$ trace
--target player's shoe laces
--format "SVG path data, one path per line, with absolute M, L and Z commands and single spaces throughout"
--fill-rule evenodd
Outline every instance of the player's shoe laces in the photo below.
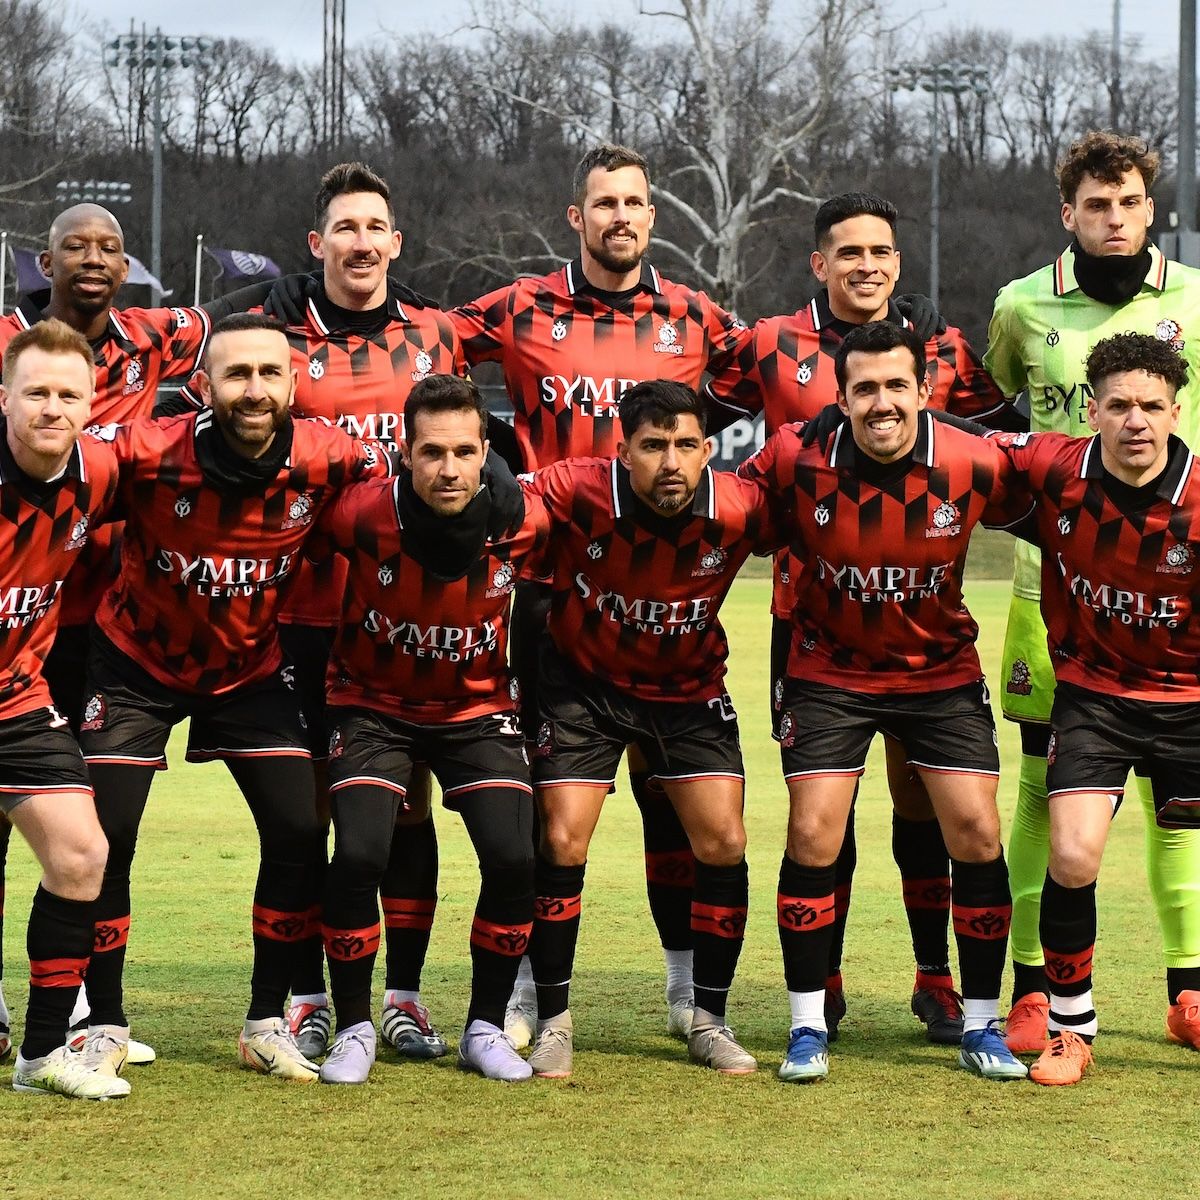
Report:
M 533 1050 L 528 1059 L 528 1064 L 534 1074 L 542 1078 L 565 1078 L 571 1074 L 573 1063 L 573 1023 L 569 1009 L 547 1021 L 538 1023 L 537 1035 Z
M 757 1061 L 737 1041 L 731 1029 L 725 1025 L 710 1024 L 698 1026 L 693 1025 L 688 1041 L 689 1054 L 692 1060 L 722 1074 L 749 1074 L 757 1070 Z
M 458 1047 L 458 1064 L 461 1069 L 474 1071 L 486 1078 L 506 1082 L 520 1082 L 530 1079 L 534 1073 L 531 1063 L 521 1058 L 505 1032 L 489 1022 L 474 1020 L 465 1030 Z
M 1092 1047 L 1074 1032 L 1064 1030 L 1051 1035 L 1049 1044 L 1029 1070 L 1029 1077 L 1036 1083 L 1049 1086 L 1077 1084 L 1093 1061 Z
M 448 1049 L 446 1041 L 440 1032 L 431 1024 L 428 1011 L 422 1004 L 407 1000 L 399 1005 L 386 1005 L 383 1010 L 381 1024 L 383 1037 L 401 1056 L 418 1059 L 431 1059 L 445 1055 Z
M 243 1064 L 260 1073 L 301 1082 L 316 1082 L 320 1068 L 301 1054 L 285 1017 L 247 1020 L 238 1041 L 238 1054 Z
M 1195 1049 L 1200 1049 L 1200 991 L 1188 990 L 1180 993 L 1178 1002 L 1169 1007 L 1166 1018 L 1166 1032 L 1169 1040 L 1176 1043 L 1190 1046 Z
M 847 1005 L 843 987 L 831 987 L 827 986 L 825 991 L 824 1012 L 827 1028 L 827 1041 L 831 1043 L 838 1039 L 840 1023 L 847 1013 Z
M 319 1077 L 321 1082 L 331 1084 L 362 1084 L 367 1082 L 370 1069 L 376 1058 L 376 1033 L 373 1025 L 369 1021 L 355 1024 L 337 1033 L 320 1068 Z
M 806 1027 L 791 1028 L 786 1054 L 777 1074 L 782 1081 L 806 1083 L 818 1081 L 827 1077 L 829 1068 L 828 1061 L 829 1033 Z
M 1003 1081 L 1026 1078 L 1028 1072 L 1027 1067 L 1016 1058 L 1005 1043 L 999 1020 L 988 1023 L 985 1028 L 963 1032 L 958 1062 L 961 1067 L 986 1079 Z
M 1010 1050 L 1015 1054 L 1041 1053 L 1046 1048 L 1049 1011 L 1049 1000 L 1044 994 L 1033 992 L 1020 997 L 1014 1004 L 1006 1021 L 1006 1042 Z
M 950 987 L 942 986 L 914 987 L 911 1002 L 911 1012 L 926 1026 L 926 1038 L 931 1043 L 941 1045 L 959 1045 L 963 1038 L 962 997 Z
M 299 1050 L 306 1059 L 314 1059 L 324 1055 L 329 1050 L 331 1030 L 331 1014 L 328 1004 L 312 1003 L 293 1003 L 287 1010 L 287 1022 Z
M 110 1025 L 89 1026 L 85 1039 L 76 1052 L 82 1065 L 89 1070 L 114 1077 L 118 1076 L 126 1065 L 128 1054 L 129 1028 Z
M 36 1093 L 51 1093 L 79 1099 L 104 1100 L 126 1097 L 131 1089 L 128 1081 L 110 1074 L 91 1069 L 64 1044 L 40 1059 L 26 1060 L 18 1053 L 12 1076 L 12 1087 L 18 1091 Z
M 506 1007 L 504 1022 L 504 1032 L 516 1049 L 521 1050 L 530 1045 L 536 1035 L 537 1012 L 535 991 L 521 988 L 519 984 L 512 994 Z
M 668 1035 L 686 1041 L 690 1035 L 694 1012 L 694 1001 L 691 997 L 668 1002 L 666 1029 Z
M 130 1037 L 126 1042 L 127 1053 L 125 1066 L 139 1066 L 150 1065 L 156 1061 L 157 1055 L 153 1047 Z M 83 1025 L 71 1027 L 66 1043 L 67 1047 L 76 1052 L 81 1051 L 88 1037 L 89 1027 L 85 1021 Z M 4 1057 L 0 1053 L 0 1060 Z

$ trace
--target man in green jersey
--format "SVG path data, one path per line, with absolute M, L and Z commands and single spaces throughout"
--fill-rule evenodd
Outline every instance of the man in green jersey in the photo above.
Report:
M 1155 208 L 1149 195 L 1160 157 L 1137 138 L 1092 131 L 1071 146 L 1058 167 L 1062 222 L 1074 239 L 1055 262 L 1000 289 L 992 316 L 985 367 L 1008 398 L 1027 391 L 1033 430 L 1086 435 L 1089 388 L 1084 369 L 1089 350 L 1101 339 L 1127 331 L 1152 333 L 1174 347 L 1188 363 L 1190 383 L 1179 394 L 1181 409 L 1178 434 L 1195 449 L 1200 440 L 1200 271 L 1167 260 L 1148 239 Z M 1001 680 L 1003 715 L 1021 725 L 1022 751 L 1019 792 L 1008 855 L 1013 899 L 1011 946 L 1014 962 L 1013 1007 L 1008 1020 L 1008 1044 L 1014 1052 L 1041 1052 L 1046 1042 L 1048 998 L 1037 922 L 1049 848 L 1046 778 L 1049 718 L 1055 683 L 1039 608 L 1039 552 L 1018 542 Z M 1200 988 L 1200 834 L 1159 829 L 1146 780 L 1137 781 L 1146 814 L 1147 870 L 1164 940 L 1169 1004 L 1178 1009 L 1180 993 Z M 1194 1012 L 1188 1024 L 1191 1044 L 1200 1049 L 1200 1020 Z

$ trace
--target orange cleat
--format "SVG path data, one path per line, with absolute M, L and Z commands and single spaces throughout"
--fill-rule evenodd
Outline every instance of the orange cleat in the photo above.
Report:
M 1188 990 L 1180 993 L 1179 1002 L 1169 1007 L 1166 1018 L 1166 1032 L 1168 1040 L 1200 1050 L 1200 991 Z
M 1077 1084 L 1093 1061 L 1091 1046 L 1078 1035 L 1070 1031 L 1065 1030 L 1052 1035 L 1049 1044 L 1029 1070 L 1029 1078 L 1036 1083 L 1049 1086 Z
M 1015 1054 L 1040 1053 L 1046 1049 L 1049 1008 L 1049 1000 L 1044 994 L 1034 992 L 1020 997 L 1013 1006 L 1007 1018 L 1005 1040 L 1010 1051 Z

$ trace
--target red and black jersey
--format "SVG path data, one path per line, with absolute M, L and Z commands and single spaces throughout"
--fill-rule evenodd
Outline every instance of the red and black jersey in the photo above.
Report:
M 19 470 L 8 451 L 4 421 L 0 421 L 0 720 L 14 717 L 51 704 L 50 693 L 40 671 L 55 638 L 64 583 L 97 524 L 104 519 L 116 495 L 118 475 L 116 459 L 109 448 L 86 438 L 76 445 L 62 476 L 48 484 L 31 479 Z
M 848 421 L 830 439 L 827 450 L 802 445 L 799 425 L 784 426 L 738 472 L 788 499 L 792 510 L 792 559 L 798 566 L 787 675 L 858 692 L 876 693 L 944 690 L 978 680 L 982 674 L 975 646 L 978 629 L 962 600 L 962 574 L 971 531 L 978 522 L 1001 526 L 1017 523 L 1031 504 L 1000 446 L 936 422 L 928 412 L 921 412 L 912 460 L 884 472 L 857 451 Z
M 281 663 L 276 628 L 281 589 L 293 572 L 303 542 L 324 505 L 345 483 L 387 472 L 376 450 L 323 421 L 291 421 L 291 448 L 273 479 L 251 489 L 216 486 L 202 468 L 198 445 L 201 438 L 219 436 L 211 410 L 164 420 L 138 422 L 115 431 L 113 444 L 121 469 L 119 497 L 126 524 L 119 577 L 103 599 L 96 622 L 113 644 L 164 685 L 192 694 L 218 694 L 268 677 Z
M 514 410 L 514 427 L 527 467 L 531 470 L 574 456 L 613 456 L 619 439 L 618 403 L 623 392 L 638 382 L 654 379 L 674 380 L 698 390 L 704 372 L 722 370 L 748 334 L 745 325 L 702 293 L 664 279 L 651 264 L 643 261 L 640 285 L 617 298 L 592 288 L 585 279 L 579 259 L 542 278 L 521 278 L 451 312 L 469 363 L 499 361 Z
M 1094 691 L 1145 701 L 1194 702 L 1200 699 L 1200 631 L 1195 611 L 1200 597 L 1200 465 L 1181 440 L 1171 437 L 1167 467 L 1154 487 L 1129 488 L 1103 470 L 1099 435 L 1087 439 L 1052 433 L 997 436 L 1037 499 L 1037 537 L 1042 551 L 1041 602 L 1055 678 Z
M 762 413 L 768 437 L 786 423 L 811 419 L 838 396 L 833 360 L 844 337 L 857 326 L 836 318 L 829 307 L 827 290 L 822 289 L 805 307 L 791 315 L 760 319 L 734 359 L 707 384 L 708 394 L 717 404 L 749 419 Z M 951 327 L 926 343 L 927 375 L 931 385 L 930 407 L 985 423 L 991 414 L 1008 411 L 1006 400 L 959 329 Z M 800 569 L 783 554 L 776 561 L 772 613 L 786 619 L 796 599 L 788 582 Z M 910 324 L 890 301 L 886 320 L 907 328 Z
M 768 551 L 781 545 L 771 498 L 757 485 L 705 467 L 690 510 L 671 518 L 661 517 L 634 494 L 627 470 L 616 459 L 563 461 L 523 481 L 532 503 L 543 503 L 552 528 L 543 570 L 552 575 L 552 598 L 548 629 L 557 649 L 576 667 L 637 698 L 668 702 L 702 702 L 721 695 L 728 645 L 717 614 L 741 564 L 751 553 Z
M 194 308 L 112 309 L 103 335 L 91 345 L 96 364 L 96 390 L 90 418 L 93 425 L 118 425 L 151 415 L 160 383 L 167 379 L 190 375 L 200 361 L 210 333 L 210 319 L 202 309 Z M 121 526 L 106 525 L 93 532 L 64 591 L 61 624 L 65 626 L 89 624 L 110 581 Z M 14 312 L 0 319 L 0 355 L 14 335 L 42 319 L 49 292 L 24 297 Z
M 407 542 L 398 505 L 399 479 L 372 481 L 344 489 L 321 516 L 310 552 L 336 551 L 349 561 L 349 579 L 327 676 L 327 694 L 330 704 L 366 707 L 413 723 L 434 724 L 466 720 L 515 708 L 517 696 L 510 680 L 507 661 L 507 626 L 511 595 L 525 558 L 542 550 L 548 532 L 543 510 L 532 505 L 521 527 L 511 535 L 488 540 L 479 557 L 462 578 L 444 582 L 425 570 Z

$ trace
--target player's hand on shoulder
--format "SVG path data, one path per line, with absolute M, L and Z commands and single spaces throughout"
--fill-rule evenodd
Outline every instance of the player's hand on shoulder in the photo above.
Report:
M 813 418 L 802 424 L 801 432 L 801 445 L 807 449 L 816 443 L 821 451 L 826 451 L 830 439 L 846 419 L 845 415 L 835 402 L 827 405 Z
M 290 326 L 302 325 L 305 321 L 309 297 L 313 296 L 320 282 L 320 276 L 315 273 L 297 273 L 282 276 L 274 282 L 263 303 L 263 310 L 266 315 L 274 317 Z
M 909 321 L 917 335 L 925 341 L 945 333 L 947 328 L 947 323 L 936 307 L 931 298 L 919 293 L 913 293 L 895 297 L 894 301 L 899 312 Z

